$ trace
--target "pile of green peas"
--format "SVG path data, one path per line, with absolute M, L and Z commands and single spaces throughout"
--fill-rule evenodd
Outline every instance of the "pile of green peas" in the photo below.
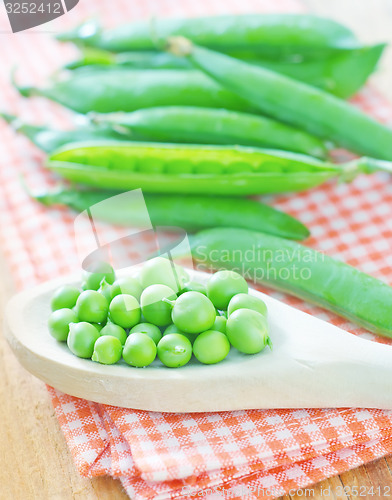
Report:
M 184 367 L 194 357 L 202 364 L 214 364 L 223 361 L 227 356 L 232 346 L 242 353 L 255 354 L 271 344 L 268 333 L 267 307 L 261 299 L 248 294 L 248 285 L 244 278 L 234 271 L 225 270 L 214 273 L 206 285 L 190 280 L 184 268 L 173 264 L 167 259 L 158 257 L 145 263 L 138 276 L 116 277 L 114 270 L 108 263 L 99 263 L 88 271 L 84 271 L 81 288 L 69 285 L 62 286 L 54 294 L 51 300 L 51 312 L 48 322 L 49 332 L 56 340 L 67 343 L 69 349 L 74 355 L 103 364 L 114 364 L 122 360 L 134 367 L 145 367 L 151 364 L 157 357 L 163 365 L 172 368 Z

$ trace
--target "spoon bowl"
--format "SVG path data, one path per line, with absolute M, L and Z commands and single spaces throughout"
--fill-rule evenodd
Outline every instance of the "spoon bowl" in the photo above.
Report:
M 65 284 L 78 284 L 77 277 L 67 277 L 45 283 L 31 290 L 21 292 L 10 300 L 5 315 L 6 337 L 14 353 L 22 365 L 35 376 L 64 393 L 101 403 L 137 409 L 165 412 L 205 412 L 261 408 L 282 408 L 359 407 L 392 409 L 392 347 L 357 337 L 337 327 L 287 305 L 258 291 L 250 290 L 251 294 L 264 300 L 268 308 L 268 320 L 273 349 L 265 348 L 260 354 L 244 355 L 232 348 L 227 358 L 217 365 L 203 365 L 193 359 L 184 367 L 173 369 L 165 367 L 157 360 L 147 368 L 134 368 L 122 361 L 114 365 L 103 365 L 73 356 L 65 343 L 58 342 L 50 336 L 47 326 L 47 319 L 50 313 L 50 300 L 55 290 Z M 210 275 L 189 270 L 192 280 L 205 282 Z

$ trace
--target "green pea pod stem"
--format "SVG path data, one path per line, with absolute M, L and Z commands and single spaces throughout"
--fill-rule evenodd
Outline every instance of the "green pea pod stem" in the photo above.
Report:
M 363 86 L 370 74 L 374 72 L 385 47 L 385 43 L 340 51 L 322 58 L 297 61 L 262 58 L 256 54 L 250 54 L 244 60 L 252 64 L 261 66 L 322 89 L 343 98 L 347 98 L 353 95 Z M 134 52 L 127 52 L 118 54 L 86 48 L 79 60 L 72 61 L 66 65 L 66 69 L 75 69 L 86 66 L 100 70 L 104 68 L 111 69 L 118 67 L 140 69 L 193 69 L 192 65 L 187 59 L 167 53 L 154 51 Z
M 291 57 L 296 54 L 311 57 L 317 57 L 334 51 L 357 47 L 358 42 L 354 34 L 346 27 L 332 20 L 311 15 L 297 14 L 255 14 L 217 16 L 185 19 L 169 19 L 147 20 L 125 24 L 112 29 L 102 30 L 96 21 L 88 21 L 70 32 L 58 35 L 57 40 L 68 41 L 114 52 L 120 52 L 156 49 L 157 41 L 172 36 L 184 36 L 201 45 L 225 52 L 240 51 L 250 51 L 274 57 Z
M 140 188 L 146 192 L 165 193 L 225 195 L 239 196 L 305 190 L 321 184 L 330 179 L 337 178 L 344 180 L 350 180 L 360 173 L 369 173 L 379 170 L 392 171 L 390 162 L 364 158 L 340 165 L 324 162 L 312 157 L 283 151 L 269 150 L 239 146 L 211 146 L 156 143 L 120 142 L 111 142 L 70 144 L 51 154 L 48 159 L 48 168 L 71 181 L 101 188 L 121 190 Z
M 291 239 L 303 240 L 309 236 L 309 231 L 301 222 L 289 215 L 265 204 L 252 200 L 237 198 L 216 198 L 204 196 L 174 195 L 143 194 L 153 226 L 172 226 L 181 228 L 189 232 L 211 227 L 237 227 L 257 230 Z M 119 192 L 104 190 L 78 190 L 65 188 L 57 191 L 32 196 L 38 201 L 48 206 L 57 205 L 65 205 L 79 212 L 83 211 L 94 205 L 94 217 L 105 222 L 126 226 L 136 226 L 145 224 L 144 215 L 139 220 L 140 214 L 135 206 L 125 204 L 123 198 L 114 198 Z M 99 202 L 112 197 L 110 208 L 106 203 L 104 209 L 100 209 Z
M 178 37 L 170 40 L 168 44 L 169 50 L 186 57 L 197 67 L 213 78 L 222 85 L 246 99 L 264 113 L 278 120 L 299 128 L 357 153 L 387 160 L 392 160 L 392 129 L 388 128 L 348 103 L 320 90 L 264 68 L 251 65 L 234 58 L 194 45 L 188 40 Z
M 87 113 L 93 111 L 103 113 L 122 111 L 126 112 L 138 109 L 158 106 L 181 105 L 221 108 L 244 111 L 251 111 L 255 108 L 237 95 L 227 90 L 199 71 L 191 70 L 135 70 L 87 71 L 82 68 L 74 72 L 69 78 L 54 82 L 48 88 L 24 87 L 15 85 L 20 94 L 26 97 L 37 95 L 48 98 L 80 113 Z
M 117 131 L 121 131 L 130 138 L 141 136 L 146 140 L 161 142 L 193 143 L 204 144 L 234 144 L 287 150 L 302 153 L 320 158 L 327 158 L 327 148 L 321 140 L 297 129 L 264 117 L 222 109 L 200 108 L 185 106 L 167 106 L 163 107 L 138 110 L 131 113 L 117 113 L 92 116 L 92 121 L 105 127 L 112 127 Z
M 203 231 L 190 238 L 193 258 L 199 263 L 218 269 L 224 268 L 236 270 L 250 280 L 301 298 L 318 305 L 350 320 L 377 334 L 392 337 L 392 288 L 383 282 L 344 263 L 294 242 L 260 232 L 243 229 L 227 228 L 217 228 Z
M 13 128 L 16 131 L 24 135 L 40 149 L 47 153 L 52 152 L 67 144 L 81 141 L 100 140 L 123 140 L 127 139 L 124 135 L 117 132 L 111 127 L 105 128 L 99 127 L 87 126 L 71 130 L 56 130 L 43 126 L 39 126 L 23 123 L 15 116 L 4 113 L 0 113 L 0 117 L 7 121 Z

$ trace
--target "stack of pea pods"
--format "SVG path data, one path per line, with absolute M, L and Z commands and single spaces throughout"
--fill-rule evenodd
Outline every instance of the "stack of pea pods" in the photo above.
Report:
M 274 269 L 291 264 L 282 260 L 281 248 L 300 254 L 307 248 L 294 241 L 306 239 L 310 232 L 301 222 L 286 214 L 246 196 L 306 190 L 332 179 L 349 181 L 361 173 L 370 174 L 378 170 L 392 171 L 392 131 L 345 101 L 360 89 L 375 69 L 385 45 L 363 46 L 348 28 L 331 20 L 309 15 L 287 14 L 256 15 L 182 19 L 148 20 L 105 30 L 96 22 L 89 21 L 57 37 L 60 42 L 74 42 L 81 50 L 81 57 L 62 68 L 66 75 L 43 88 L 14 84 L 22 96 L 44 96 L 86 117 L 85 124 L 77 129 L 65 131 L 21 123 L 13 116 L 4 112 L 1 116 L 48 154 L 46 167 L 70 182 L 73 186 L 34 196 L 45 205 L 66 204 L 77 212 L 126 190 L 142 188 L 153 225 L 178 226 L 190 232 L 198 231 L 191 240 L 194 259 L 207 262 L 210 251 L 245 250 L 255 244 L 271 252 L 271 261 L 240 263 L 244 272 L 268 265 Z M 269 278 L 267 284 L 323 306 L 379 334 L 392 337 L 392 288 L 354 268 L 330 258 L 313 260 L 312 280 Z M 101 216 L 109 222 L 122 224 L 132 220 L 132 207 L 122 206 Z M 342 147 L 363 157 L 341 164 L 332 163 L 329 152 L 335 147 Z M 235 268 L 239 263 L 233 259 L 213 261 L 221 267 Z M 368 293 L 346 293 L 348 288 Z M 298 259 L 297 266 L 310 265 Z M 373 296 L 372 307 L 366 301 Z

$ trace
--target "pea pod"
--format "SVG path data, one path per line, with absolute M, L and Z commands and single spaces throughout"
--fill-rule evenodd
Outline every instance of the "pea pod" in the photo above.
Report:
M 35 144 L 40 149 L 48 153 L 52 152 L 64 145 L 81 141 L 96 140 L 125 140 L 124 134 L 120 134 L 111 128 L 107 128 L 92 126 L 86 126 L 71 130 L 56 130 L 43 126 L 39 126 L 22 123 L 17 117 L 4 113 L 0 113 L 0 117 L 7 121 L 16 131 L 23 134 Z
M 327 57 L 315 59 L 308 59 L 301 61 L 270 59 L 251 54 L 244 60 L 252 64 L 261 66 L 322 89 L 343 98 L 349 97 L 356 93 L 364 84 L 369 76 L 375 70 L 386 44 L 377 45 L 361 47 L 338 52 Z M 72 61 L 66 65 L 66 69 L 74 69 L 87 66 L 101 70 L 105 68 L 110 70 L 116 67 L 140 69 L 193 69 L 192 64 L 186 59 L 167 53 L 154 51 L 134 52 L 128 52 L 116 54 L 104 51 L 86 49 L 79 60 Z
M 93 122 L 108 128 L 112 126 L 114 130 L 121 131 L 131 139 L 135 136 L 154 141 L 207 144 L 236 144 L 280 149 L 298 152 L 321 158 L 326 158 L 327 148 L 322 141 L 308 134 L 265 117 L 221 109 L 203 108 L 198 108 L 186 106 L 167 106 L 163 107 L 143 109 L 128 113 L 120 113 L 97 115 L 93 117 Z
M 72 181 L 102 188 L 122 190 L 141 188 L 146 192 L 193 194 L 229 195 L 235 196 L 305 190 L 318 185 L 335 177 L 350 180 L 360 173 L 370 173 L 377 170 L 392 171 L 390 162 L 364 158 L 341 165 L 336 165 L 318 160 L 312 157 L 288 152 L 245 147 L 188 145 L 156 143 L 118 142 L 91 143 L 68 145 L 50 155 L 47 166 L 51 170 Z
M 318 57 L 325 54 L 358 46 L 358 42 L 354 34 L 346 27 L 332 20 L 311 15 L 297 14 L 254 14 L 229 15 L 183 19 L 171 19 L 147 20 L 130 23 L 112 29 L 102 30 L 96 21 L 87 21 L 69 32 L 58 35 L 57 40 L 68 41 L 114 52 L 120 52 L 156 49 L 157 39 L 163 39 L 169 36 L 184 36 L 201 45 L 225 52 L 255 52 L 273 57 L 291 57 L 297 53 L 309 57 Z
M 307 134 L 269 119 L 248 114 L 232 112 L 210 108 L 178 107 L 163 107 L 140 110 L 128 114 L 122 113 L 96 115 L 92 116 L 92 123 L 72 130 L 59 130 L 22 123 L 17 117 L 3 113 L 0 114 L 16 131 L 25 135 L 38 147 L 48 153 L 52 152 L 67 144 L 79 142 L 109 140 L 127 141 L 131 140 L 154 141 L 169 141 L 220 144 L 235 144 L 262 145 L 306 153 L 312 156 L 323 158 L 327 157 L 327 148 L 323 142 Z
M 383 125 L 353 106 L 325 92 L 262 67 L 256 67 L 233 58 L 192 44 L 189 40 L 178 37 L 169 41 L 169 50 L 187 57 L 193 64 L 227 88 L 248 100 L 262 112 L 276 119 L 307 131 L 312 134 L 331 141 L 354 152 L 392 161 L 392 130 Z
M 288 238 L 301 240 L 309 237 L 309 231 L 301 222 L 287 214 L 267 205 L 251 200 L 236 198 L 215 198 L 204 196 L 174 195 L 144 194 L 144 198 L 148 211 L 153 226 L 175 226 L 190 232 L 209 227 L 238 227 L 258 230 Z M 125 226 L 132 226 L 145 225 L 144 213 L 141 217 L 137 207 L 131 204 L 132 199 L 116 198 L 118 192 L 105 190 L 86 190 L 60 189 L 60 190 L 33 196 L 36 200 L 47 206 L 58 205 L 66 205 L 75 210 L 81 212 L 94 205 L 94 218 L 107 222 Z M 99 203 L 107 198 L 112 198 L 110 204 L 101 209 Z
M 311 60 L 305 60 L 299 63 L 294 63 L 285 61 L 269 60 L 266 59 L 262 61 L 250 59 L 247 62 L 258 65 L 321 89 L 342 98 L 346 98 L 350 97 L 360 90 L 370 75 L 374 72 L 386 46 L 385 44 L 377 44 L 379 45 L 367 46 L 345 51 L 322 58 Z
M 182 105 L 223 108 L 244 111 L 250 111 L 254 108 L 247 101 L 228 91 L 200 72 L 189 70 L 139 70 L 86 71 L 82 69 L 75 72 L 68 78 L 55 82 L 51 86 L 46 88 L 26 87 L 16 86 L 21 95 L 27 97 L 35 95 L 43 96 L 61 104 L 79 113 L 87 113 L 93 111 L 103 113 L 119 111 L 132 111 L 137 109 L 157 106 Z
M 224 228 L 216 228 L 200 232 L 191 239 L 192 254 L 196 261 L 215 268 L 225 268 L 235 270 L 256 283 L 260 283 L 296 296 L 318 305 L 350 320 L 377 334 L 392 337 L 392 287 L 346 264 L 299 244 L 278 237 L 244 229 Z

